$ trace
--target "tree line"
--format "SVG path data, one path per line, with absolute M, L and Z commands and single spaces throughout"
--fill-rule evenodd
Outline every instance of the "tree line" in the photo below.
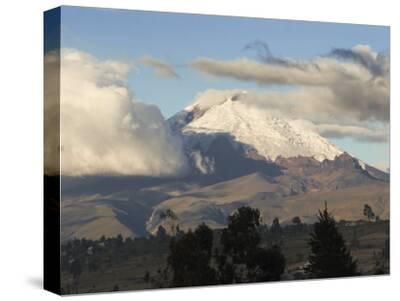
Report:
M 227 227 L 223 229 L 219 239 L 218 247 L 214 247 L 214 232 L 205 224 L 199 225 L 194 231 L 190 230 L 180 236 L 172 238 L 170 245 L 170 251 L 166 273 L 171 272 L 172 274 L 170 286 L 188 286 L 239 283 L 273 281 L 280 280 L 286 269 L 286 260 L 278 243 L 268 247 L 262 246 L 260 237 L 261 221 L 259 209 L 243 206 L 227 218 Z M 352 276 L 359 275 L 357 264 L 346 247 L 344 238 L 339 232 L 334 218 L 326 208 L 318 213 L 318 220 L 313 226 L 310 236 L 309 244 L 311 252 L 308 259 L 308 263 L 304 269 L 309 278 L 322 278 Z M 270 231 L 274 233 L 281 231 L 279 220 L 275 219 L 272 224 Z M 292 221 L 297 225 L 301 225 L 301 221 L 297 218 Z
M 338 225 L 326 205 L 323 210 L 318 211 L 316 223 L 310 225 L 304 224 L 299 217 L 293 217 L 291 225 L 281 226 L 278 218 L 274 218 L 270 226 L 263 224 L 259 209 L 243 205 L 227 218 L 227 225 L 224 229 L 213 230 L 204 223 L 184 233 L 177 225 L 172 237 L 161 225 L 156 235 L 134 239 L 128 238 L 124 239 L 121 235 L 113 238 L 102 237 L 98 240 L 80 239 L 71 240 L 62 245 L 61 270 L 70 274 L 75 286 L 79 281 L 80 275 L 85 271 L 89 272 L 104 271 L 127 260 L 132 256 L 140 256 L 144 254 L 154 256 L 166 256 L 166 266 L 157 268 L 157 273 L 146 271 L 142 280 L 153 287 L 173 287 L 273 281 L 278 281 L 285 277 L 287 259 L 282 251 L 282 237 L 290 233 L 309 233 L 308 245 L 310 250 L 306 263 L 302 268 L 302 278 L 324 278 L 360 275 L 357 264 L 346 245 L 345 239 L 338 229 Z M 370 206 L 365 205 L 364 215 L 371 221 L 379 221 Z M 389 239 L 385 243 L 385 257 L 389 258 Z M 356 230 L 354 228 L 352 246 L 358 242 Z M 167 211 L 165 218 L 176 217 L 172 211 Z M 119 289 L 116 282 L 114 289 Z

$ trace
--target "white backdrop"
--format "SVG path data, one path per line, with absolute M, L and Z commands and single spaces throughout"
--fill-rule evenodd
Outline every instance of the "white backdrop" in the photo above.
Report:
M 53 1 L 49 0 L 33 1 L 14 1 L 1 1 L 0 17 L 1 61 L 0 115 L 1 130 L 0 159 L 1 194 L 0 201 L 0 300 L 51 300 L 59 297 L 41 289 L 42 277 L 42 145 L 42 58 L 43 54 L 42 11 L 62 4 L 122 8 L 262 17 L 391 25 L 391 73 L 392 83 L 399 82 L 400 28 L 397 1 L 389 0 L 371 1 L 339 0 L 331 1 L 305 0 L 297 1 L 281 0 L 277 1 L 247 0 L 238 1 L 226 0 L 159 0 L 125 1 L 119 0 Z M 212 300 L 216 298 L 234 300 L 339 300 L 392 300 L 399 290 L 395 286 L 400 284 L 399 251 L 399 201 L 399 143 L 395 136 L 399 131 L 399 85 L 392 84 L 391 102 L 391 154 L 391 181 L 392 185 L 391 196 L 391 255 L 392 276 L 386 277 L 373 277 L 343 280 L 326 280 L 299 282 L 188 289 L 175 289 L 141 292 L 129 292 L 113 294 L 101 294 L 75 297 L 75 300 L 86 299 L 104 300 L 111 297 L 115 300 Z

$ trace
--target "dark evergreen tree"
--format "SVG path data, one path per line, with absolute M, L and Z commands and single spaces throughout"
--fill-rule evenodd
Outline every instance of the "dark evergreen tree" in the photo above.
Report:
M 228 227 L 222 231 L 221 239 L 221 243 L 223 246 L 223 252 L 232 257 L 234 263 L 244 263 L 247 255 L 249 251 L 254 250 L 260 241 L 260 236 L 256 228 L 260 225 L 260 213 L 258 209 L 254 209 L 250 207 L 244 206 L 238 209 L 235 213 L 228 217 Z
M 266 281 L 279 280 L 285 268 L 285 259 L 279 248 L 275 246 L 270 249 L 264 249 L 259 247 L 260 239 L 259 229 L 260 225 L 260 210 L 245 206 L 240 208 L 232 215 L 228 219 L 228 227 L 222 231 L 221 242 L 223 249 L 222 253 L 217 257 L 219 277 L 219 283 L 226 283 L 243 282 Z
M 301 220 L 299 216 L 295 216 L 294 218 L 293 216 L 292 223 L 297 226 L 302 224 Z
M 294 229 L 297 231 L 301 231 L 303 228 L 303 224 L 299 216 L 296 216 L 292 218 L 292 222 L 294 226 Z
M 143 280 L 147 283 L 149 283 L 151 278 L 150 279 L 150 274 L 148 270 L 147 270 L 144 275 Z
M 280 245 L 283 232 L 283 230 L 277 217 L 276 216 L 273 220 L 273 221 L 270 228 L 270 233 L 272 238 L 275 242 L 275 243 Z
M 280 280 L 285 268 L 286 262 L 285 258 L 282 253 L 280 247 L 276 246 L 271 247 L 273 248 L 265 249 L 261 248 L 257 248 L 252 252 L 248 258 L 247 262 L 248 272 L 248 280 L 252 282 L 272 281 L 276 281 Z
M 351 243 L 352 247 L 357 248 L 359 248 L 360 247 L 360 243 L 358 237 L 357 229 L 355 226 L 353 229 L 353 237 Z
M 220 255 L 217 249 L 215 254 L 216 260 L 218 266 L 217 279 L 218 283 L 223 284 L 230 284 L 236 282 L 238 282 L 236 278 L 235 271 L 235 266 L 232 261 L 227 255 L 222 252 Z
M 73 260 L 71 264 L 70 270 L 73 276 L 74 281 L 75 280 L 79 278 L 82 272 L 82 269 L 81 264 L 79 260 Z
M 328 211 L 325 203 L 325 209 L 321 212 L 319 210 L 318 220 L 314 225 L 309 244 L 311 248 L 311 253 L 309 257 L 309 264 L 306 270 L 311 277 L 322 278 L 352 276 L 358 275 L 356 261 L 353 260 L 351 254 L 347 249 L 342 235 L 339 232 L 334 218 Z
M 370 221 L 374 220 L 375 216 L 375 214 L 372 209 L 368 204 L 365 204 L 364 207 L 363 212 L 364 216 L 366 216 L 369 221 Z
M 216 270 L 210 266 L 212 255 L 213 233 L 211 229 L 203 223 L 202 225 L 198 226 L 194 232 L 190 231 L 178 238 L 174 238 L 171 242 L 170 247 L 170 254 L 168 258 L 168 264 L 172 269 L 173 273 L 172 282 L 172 286 L 184 286 L 207 285 L 216 283 Z
M 387 236 L 387 238 L 385 240 L 385 244 L 383 253 L 383 257 L 388 260 L 389 260 L 390 256 L 390 228 L 388 227 L 385 232 Z

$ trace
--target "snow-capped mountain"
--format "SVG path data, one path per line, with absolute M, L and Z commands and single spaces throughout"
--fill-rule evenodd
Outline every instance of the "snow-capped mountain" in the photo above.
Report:
M 207 150 L 214 139 L 223 135 L 229 136 L 234 144 L 241 144 L 247 154 L 260 156 L 270 161 L 274 161 L 279 157 L 287 158 L 300 156 L 313 158 L 319 161 L 327 159 L 331 160 L 344 152 L 317 133 L 305 127 L 296 121 L 275 116 L 267 110 L 246 103 L 246 91 L 239 91 L 221 92 L 220 98 L 207 99 L 207 95 L 199 97 L 197 101 L 174 116 L 169 121 L 173 130 L 181 132 L 189 150 L 195 147 L 200 147 L 203 152 Z M 198 155 L 192 155 L 198 160 Z
M 245 91 L 213 91 L 212 95 L 205 93 L 199 96 L 197 101 L 168 120 L 174 133 L 182 136 L 188 160 L 193 168 L 183 177 L 174 178 L 132 177 L 76 177 L 63 181 L 62 192 L 63 227 L 62 239 L 67 240 L 75 237 L 99 239 L 102 235 L 132 237 L 156 234 L 161 226 L 170 234 L 176 233 L 176 226 L 185 231 L 204 223 L 213 228 L 224 227 L 228 216 L 238 208 L 245 205 L 260 209 L 263 221 L 270 224 L 276 216 L 283 223 L 290 223 L 293 216 L 299 216 L 306 223 L 314 223 L 316 214 L 326 201 L 338 220 L 358 220 L 363 218 L 363 206 L 368 203 L 380 218 L 389 218 L 389 191 L 390 175 L 375 168 L 342 151 L 298 120 L 283 118 L 246 102 L 249 98 Z

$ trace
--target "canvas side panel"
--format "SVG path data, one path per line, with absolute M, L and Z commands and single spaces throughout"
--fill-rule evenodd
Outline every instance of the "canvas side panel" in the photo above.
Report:
M 61 8 L 55 8 L 44 13 L 44 288 L 57 294 L 61 294 L 60 283 L 60 39 Z

